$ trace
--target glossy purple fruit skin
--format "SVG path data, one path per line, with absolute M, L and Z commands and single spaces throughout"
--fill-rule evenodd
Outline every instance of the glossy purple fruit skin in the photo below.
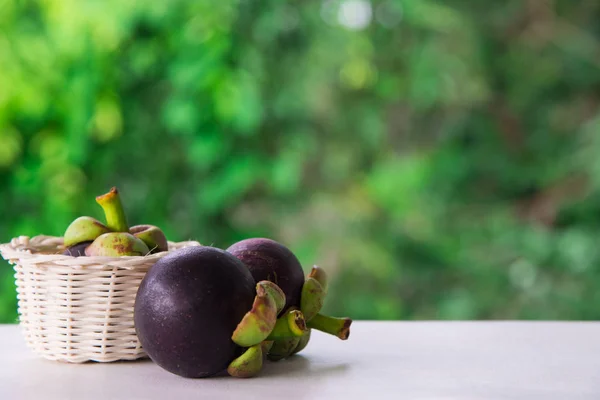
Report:
M 75 257 L 84 256 L 86 256 L 85 251 L 85 249 L 93 242 L 91 241 L 85 241 L 87 242 L 82 242 L 69 247 L 61 254 L 66 255 L 67 255 Z
M 242 262 L 225 251 L 210 247 L 187 247 L 173 252 L 158 261 L 148 272 L 142 281 L 136 297 L 134 312 L 134 318 L 137 335 L 145 351 L 156 364 L 173 373 L 184 377 L 197 378 L 210 376 L 225 370 L 230 362 L 240 354 L 240 348 L 232 342 L 231 337 L 237 325 L 251 308 L 256 294 L 254 280 Z
M 279 286 L 286 296 L 286 304 L 280 315 L 292 306 L 299 307 L 302 288 L 305 279 L 303 270 L 299 261 L 295 255 L 285 246 L 273 240 L 265 238 L 253 238 L 238 242 L 229 247 L 227 251 L 242 261 L 249 269 L 256 282 L 263 280 L 268 280 L 273 282 Z

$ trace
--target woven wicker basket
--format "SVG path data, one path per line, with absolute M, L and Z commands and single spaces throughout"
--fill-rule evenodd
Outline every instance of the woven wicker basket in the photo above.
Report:
M 27 237 L 22 236 L 0 246 L 2 257 L 14 265 L 17 290 L 19 321 L 28 346 L 36 353 L 47 359 L 79 363 L 89 361 L 107 362 L 138 359 L 146 356 L 137 338 L 134 327 L 133 314 L 134 301 L 140 282 L 150 267 L 169 252 L 163 252 L 142 257 L 75 257 L 60 255 L 63 249 L 62 238 L 46 236 Z M 169 243 L 169 250 L 201 244 L 193 242 Z

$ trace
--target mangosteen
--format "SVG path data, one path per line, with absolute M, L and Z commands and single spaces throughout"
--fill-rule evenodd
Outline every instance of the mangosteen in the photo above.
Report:
M 251 308 L 256 293 L 254 280 L 249 272 L 239 260 L 222 250 L 210 247 L 197 246 L 185 248 L 167 255 L 151 267 L 142 281 L 136 297 L 134 316 L 136 331 L 143 348 L 154 362 L 170 372 L 186 377 L 206 377 L 224 371 L 232 360 L 240 354 L 241 349 L 232 341 L 231 337 L 238 324 Z
M 289 334 L 276 323 L 279 309 L 285 302 L 284 294 L 274 283 L 266 281 L 256 283 L 249 271 L 240 260 L 225 251 L 211 247 L 198 246 L 185 248 L 171 252 L 151 267 L 142 281 L 137 294 L 134 309 L 134 317 L 136 332 L 145 351 L 156 364 L 177 375 L 194 378 L 206 377 L 217 374 L 227 369 L 230 375 L 241 377 L 253 376 L 261 369 L 263 356 L 261 344 L 273 332 L 286 337 L 303 335 L 306 331 L 303 318 L 296 325 L 296 320 L 290 320 L 288 325 L 297 329 Z
M 62 254 L 63 255 L 67 255 L 75 257 L 86 256 L 85 251 L 88 246 L 92 244 L 92 241 L 86 241 L 84 242 L 78 243 L 69 247 L 66 248 Z
M 271 281 L 281 288 L 284 293 L 286 298 L 286 302 L 281 314 L 288 310 L 291 306 L 299 306 L 302 289 L 305 280 L 302 267 L 296 256 L 285 246 L 273 240 L 265 238 L 253 238 L 240 241 L 229 247 L 227 251 L 239 259 L 246 265 L 256 282 L 267 280 Z
M 250 271 L 256 281 L 267 279 L 277 284 L 283 291 L 286 297 L 285 311 L 290 310 L 300 310 L 305 320 L 307 328 L 312 328 L 336 336 L 345 341 L 349 336 L 352 320 L 348 318 L 337 318 L 320 314 L 328 288 L 328 282 L 327 275 L 323 269 L 315 266 L 305 279 L 301 265 L 297 258 L 288 248 L 277 242 L 270 239 L 260 238 L 242 240 L 231 246 L 226 250 L 242 261 Z M 302 350 L 307 344 L 310 338 L 310 333 L 305 331 L 303 338 L 293 337 L 289 334 L 287 338 L 277 337 L 269 354 L 270 360 L 279 360 Z

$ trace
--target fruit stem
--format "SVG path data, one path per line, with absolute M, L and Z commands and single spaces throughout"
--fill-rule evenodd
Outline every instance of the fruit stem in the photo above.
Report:
M 278 318 L 274 328 L 269 335 L 266 340 L 275 340 L 295 338 L 303 336 L 306 331 L 306 323 L 303 314 L 297 310 L 292 310 Z
M 350 332 L 350 327 L 352 320 L 348 318 L 338 318 L 327 316 L 321 314 L 317 314 L 307 323 L 308 327 L 336 336 L 342 340 L 348 339 Z
M 108 228 L 115 232 L 128 232 L 129 228 L 124 210 L 120 198 L 119 193 L 116 187 L 113 187 L 109 192 L 96 198 L 97 203 L 103 208 Z

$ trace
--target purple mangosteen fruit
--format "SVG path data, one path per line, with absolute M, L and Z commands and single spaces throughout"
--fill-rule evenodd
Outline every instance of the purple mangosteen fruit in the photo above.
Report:
M 264 238 L 253 238 L 240 241 L 229 247 L 227 251 L 243 262 L 247 267 L 256 282 L 264 280 L 268 280 L 279 286 L 286 296 L 286 303 L 282 312 L 286 311 L 293 306 L 299 306 L 302 289 L 305 280 L 302 267 L 298 259 L 288 248 L 273 240 Z
M 225 251 L 212 247 L 196 246 L 173 251 L 156 262 L 146 274 L 137 293 L 134 310 L 134 318 L 137 335 L 144 349 L 153 361 L 166 370 L 183 377 L 198 378 L 211 376 L 226 370 L 233 376 L 246 377 L 255 375 L 261 369 L 263 356 L 261 343 L 274 333 L 288 337 L 298 337 L 307 332 L 303 319 L 299 318 L 282 327 L 277 322 L 278 311 L 285 301 L 283 292 L 271 282 L 265 281 L 256 283 L 249 271 L 241 261 Z M 293 325 L 299 328 L 297 332 L 286 329 Z
M 283 311 L 300 310 L 307 323 L 307 327 L 325 332 L 346 340 L 349 336 L 352 320 L 348 318 L 336 318 L 320 314 L 328 288 L 327 275 L 324 270 L 316 266 L 311 271 L 305 279 L 300 263 L 294 254 L 285 246 L 273 240 L 264 238 L 245 239 L 234 244 L 226 250 L 232 254 L 244 263 L 256 281 L 269 280 L 278 285 L 283 291 L 287 300 Z M 301 350 L 306 346 L 310 338 L 310 329 L 300 338 L 296 337 L 278 338 L 269 352 L 269 357 L 272 361 L 284 358 Z
M 86 256 L 85 251 L 87 247 L 91 244 L 92 244 L 92 241 L 87 241 L 79 243 L 66 248 L 62 254 L 63 255 L 67 255 L 75 257 Z

